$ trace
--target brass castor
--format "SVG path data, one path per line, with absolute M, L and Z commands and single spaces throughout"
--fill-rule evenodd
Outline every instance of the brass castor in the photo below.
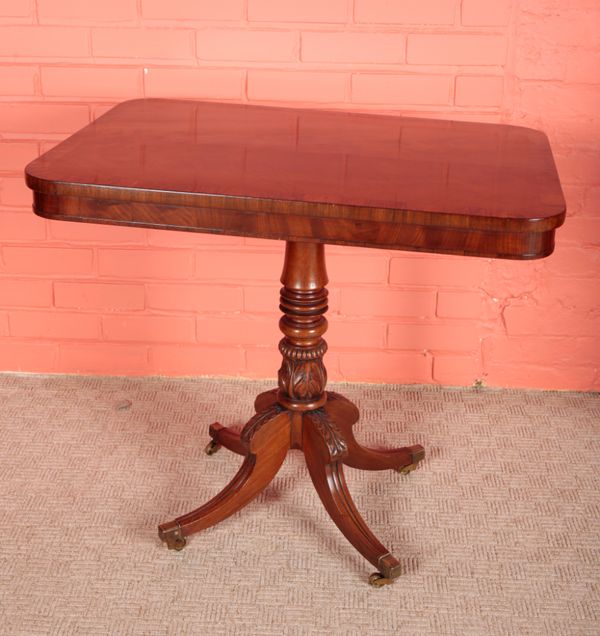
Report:
M 174 525 L 168 524 L 164 524 L 163 526 L 159 526 L 159 538 L 167 544 L 168 549 L 172 549 L 178 551 L 182 550 L 186 544 L 186 539 L 182 532 L 181 528 L 178 524 Z
M 207 445 L 205 448 L 205 453 L 210 456 L 215 454 L 221 447 L 221 445 L 217 442 L 213 440 L 211 440 Z
M 375 572 L 369 576 L 369 584 L 374 587 L 379 588 L 389 584 L 393 583 L 394 579 L 387 578 L 379 572 Z
M 410 464 L 394 469 L 398 472 L 402 474 L 408 474 L 416 469 L 418 465 L 423 459 L 425 455 L 425 449 L 420 445 L 415 445 L 410 447 L 411 453 L 411 458 L 412 462 Z
M 418 463 L 414 463 L 394 469 L 401 474 L 405 475 L 408 474 L 416 469 L 418 465 Z

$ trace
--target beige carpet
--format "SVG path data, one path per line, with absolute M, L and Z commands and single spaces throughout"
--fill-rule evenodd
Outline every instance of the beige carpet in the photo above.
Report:
M 321 507 L 299 453 L 291 452 L 278 478 L 260 498 L 232 518 L 191 538 L 182 553 L 168 551 L 158 540 L 155 526 L 206 501 L 231 478 L 242 460 L 224 449 L 211 458 L 203 453 L 209 422 L 241 423 L 249 417 L 254 395 L 272 384 L 226 379 L 195 380 L 27 376 L 0 374 L 0 633 L 8 635 L 163 635 L 194 634 L 301 635 L 334 634 L 600 635 L 600 396 L 595 394 L 362 385 L 335 386 L 362 409 L 358 438 L 373 446 L 423 443 L 429 453 L 421 468 L 409 476 L 347 470 L 348 483 L 367 521 L 403 564 L 405 573 L 394 585 L 375 590 L 365 582 L 373 568 L 347 543 Z

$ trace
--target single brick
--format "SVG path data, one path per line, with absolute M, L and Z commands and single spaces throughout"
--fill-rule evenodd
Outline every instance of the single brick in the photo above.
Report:
M 201 29 L 196 34 L 196 45 L 197 57 L 204 60 L 259 61 L 293 61 L 296 57 L 298 36 L 292 31 L 287 31 L 235 29 Z
M 67 22 L 85 22 L 94 23 L 100 21 L 115 22 L 132 21 L 137 19 L 137 5 L 136 0 L 125 0 L 97 2 L 83 2 L 75 0 L 37 0 L 37 13 L 40 23 L 50 24 L 54 23 L 63 24 Z
M 142 315 L 138 316 L 104 315 L 102 319 L 102 333 L 105 339 L 111 341 L 134 342 L 149 342 L 182 343 L 195 341 L 195 322 L 193 317 Z
M 240 281 L 252 281 L 257 280 L 278 281 L 283 263 L 283 244 L 280 245 L 280 252 L 270 253 L 254 253 L 246 251 L 234 253 L 230 252 L 197 252 L 196 257 L 196 277 L 210 281 L 219 280 L 230 280 L 238 285 Z
M 0 95 L 13 96 L 31 96 L 35 94 L 35 81 L 37 74 L 37 68 L 33 66 L 18 65 L 14 66 L 0 66 Z
M 392 2 L 388 0 L 355 0 L 354 15 L 356 22 L 363 23 L 391 24 L 444 25 L 450 25 L 454 23 L 456 0 L 407 0 Z
M 407 61 L 411 64 L 458 65 L 503 65 L 506 57 L 507 42 L 505 36 L 495 35 L 465 34 L 413 34 L 408 36 L 407 55 Z
M 46 221 L 43 219 L 32 214 L 32 212 L 3 210 L 0 213 L 0 241 L 3 242 L 15 241 L 20 242 L 32 242 L 42 240 L 46 238 Z
M 244 11 L 245 0 L 219 0 L 219 2 L 212 2 L 205 0 L 171 0 L 167 3 L 163 0 L 141 0 L 141 11 L 144 18 L 168 20 L 242 20 Z
M 511 0 L 462 0 L 461 5 L 461 23 L 466 26 L 503 26 L 509 23 L 511 4 Z
M 117 99 L 139 97 L 143 95 L 143 89 L 142 70 L 134 68 L 102 67 L 95 66 L 85 67 L 50 67 L 41 68 L 41 76 L 42 94 L 49 96 L 97 97 Z
M 387 382 L 396 383 L 431 383 L 432 377 L 432 362 L 430 356 L 421 354 L 402 354 L 384 351 L 369 351 L 367 352 L 342 352 L 338 355 L 341 374 L 343 379 L 347 381 Z
M 400 285 L 455 286 L 466 287 L 480 285 L 489 267 L 489 262 L 483 259 L 468 259 L 461 257 L 452 257 L 443 259 L 432 257 L 400 257 L 391 259 L 390 268 L 390 283 Z
M 390 324 L 388 334 L 388 345 L 391 349 L 437 351 L 454 351 L 473 352 L 478 350 L 480 341 L 479 328 L 479 323 L 472 321 L 457 322 L 449 324 L 438 323 L 422 324 Z
M 0 281 L 0 303 L 2 307 L 17 307 L 21 306 L 38 307 L 49 307 L 52 303 L 52 285 L 51 281 L 43 280 L 31 280 L 19 278 L 2 278 Z
M 73 373 L 114 375 L 149 374 L 151 371 L 148 359 L 148 347 L 143 345 L 137 345 L 101 342 L 93 343 L 60 343 L 58 356 L 57 367 L 57 372 Z
M 3 246 L 2 250 L 3 262 L 0 262 L 0 271 L 23 275 L 30 274 L 53 275 L 83 275 L 92 273 L 93 253 L 92 249 L 61 248 L 43 247 L 31 247 Z
M 455 97 L 455 104 L 461 106 L 473 106 L 498 107 L 502 105 L 503 94 L 504 78 L 499 76 L 460 76 L 456 78 Z
M 422 291 L 362 288 L 358 287 L 354 288 L 342 288 L 341 312 L 346 315 L 363 316 L 395 316 L 418 317 L 430 317 L 435 315 L 436 295 L 434 291 Z
M 178 376 L 218 375 L 233 376 L 243 374 L 245 367 L 244 350 L 238 347 L 193 346 L 169 345 L 151 345 L 149 351 L 150 367 L 152 374 L 164 374 Z
M 328 0 L 324 2 L 320 0 L 248 0 L 248 19 L 252 21 L 289 22 L 345 23 L 347 19 L 347 9 L 348 3 L 344 0 Z
M 506 326 L 506 332 L 510 335 L 567 336 L 595 336 L 598 332 L 598 319 L 594 313 L 583 313 L 575 309 L 563 308 L 556 302 L 552 307 L 541 308 L 537 306 L 527 305 L 510 305 L 504 309 L 503 315 Z
M 83 127 L 90 121 L 89 114 L 89 109 L 87 105 L 36 103 L 0 103 L 0 120 L 2 124 L 3 132 L 36 134 L 37 133 L 71 133 Z
M 267 313 L 271 314 L 278 311 L 279 299 L 279 292 L 282 285 L 274 280 L 269 286 L 253 286 L 245 285 L 243 291 L 243 308 L 245 312 Z
M 260 345 L 269 346 L 275 349 L 282 336 L 270 316 L 251 316 L 247 314 L 232 317 L 203 315 L 197 318 L 197 338 L 198 342 L 216 345 L 227 345 L 231 346 L 242 345 Z
M 347 79 L 345 73 L 321 72 L 290 70 L 258 70 L 250 69 L 248 73 L 248 99 L 262 101 L 291 101 L 305 103 L 320 103 L 343 102 L 345 98 L 345 90 Z
M 69 57 L 87 57 L 89 53 L 88 30 L 84 28 L 51 26 L 0 26 L 0 56 L 7 57 L 40 57 L 44 58 Z
M 309 62 L 323 62 L 364 64 L 371 63 L 392 64 L 404 62 L 405 52 L 405 38 L 404 34 L 388 33 L 310 32 L 302 32 L 301 39 L 301 60 Z
M 240 312 L 243 307 L 243 300 L 242 289 L 238 287 L 218 285 L 185 285 L 171 283 L 167 285 L 159 284 L 149 284 L 145 287 L 148 308 L 172 311 L 203 312 Z
M 193 255 L 187 252 L 176 251 L 109 249 L 99 249 L 99 275 L 121 278 L 157 279 L 174 279 L 189 278 L 193 272 Z
M 477 381 L 482 379 L 483 373 L 481 361 L 478 357 L 470 356 L 436 355 L 433 361 L 433 379 L 438 383 L 449 386 L 472 386 Z
M 9 313 L 10 332 L 12 336 L 19 337 L 55 339 L 97 339 L 99 335 L 99 321 L 98 316 L 78 313 L 51 311 L 32 311 L 16 310 Z
M 79 309 L 100 309 L 112 311 L 131 310 L 139 310 L 144 309 L 144 286 L 118 283 L 113 284 L 107 283 L 94 283 L 87 281 L 83 282 L 54 282 L 54 303 L 56 307 Z
M 22 176 L 17 177 L 8 176 L 0 178 L 0 205 L 14 207 L 27 207 L 31 206 L 32 200 L 32 191 L 26 185 Z
M 598 391 L 600 387 L 594 367 L 571 366 L 565 367 L 548 366 L 518 365 L 512 364 L 504 365 L 488 364 L 486 368 L 486 381 L 493 386 L 517 388 L 537 388 L 561 390 Z
M 596 335 L 586 336 L 555 336 L 551 335 L 543 336 L 530 335 L 522 336 L 495 335 L 485 338 L 483 344 L 484 359 L 492 365 L 531 365 L 550 366 L 554 365 L 558 368 L 563 368 L 569 366 L 586 365 L 593 366 L 597 364 L 600 347 L 600 336 Z
M 4 140 L 0 140 L 0 171 L 11 172 L 16 172 L 22 174 L 24 166 L 38 156 L 38 144 L 34 142 L 27 142 Z
M 241 70 L 233 69 L 211 69 L 189 68 L 184 69 L 164 68 L 148 68 L 145 77 L 145 84 L 146 96 L 151 97 L 203 98 L 226 99 L 240 99 L 242 95 L 242 82 L 244 74 Z
M 50 237 L 57 240 L 75 244 L 90 243 L 100 243 L 117 245 L 122 244 L 126 244 L 138 247 L 146 244 L 146 230 L 141 228 L 122 226 L 114 226 L 91 223 L 66 223 L 63 221 L 47 220 Z
M 186 60 L 194 58 L 194 32 L 189 29 L 143 28 L 99 28 L 91 30 L 93 56 L 112 58 L 128 58 L 176 60 Z
M 351 347 L 354 349 L 380 349 L 385 346 L 387 326 L 385 322 L 378 322 L 368 321 L 364 319 L 351 321 L 352 320 L 330 319 L 329 329 L 325 337 L 327 341 L 332 348 Z
M 443 105 L 451 103 L 452 77 L 445 75 L 409 75 L 387 74 L 365 74 L 361 73 L 352 75 L 352 101 L 357 103 L 388 104 Z
M 329 255 L 327 259 L 327 270 L 332 284 L 350 283 L 354 284 L 371 283 L 384 283 L 387 281 L 388 269 L 388 259 L 384 256 L 380 256 L 372 257 L 364 254 L 364 250 L 356 249 L 352 254 L 347 247 L 346 254 L 333 253 Z
M 19 341 L 13 338 L 9 340 L 0 341 L 0 360 L 2 360 L 2 368 L 4 371 L 27 372 L 56 372 L 55 364 L 57 356 L 58 347 L 54 344 L 26 341 Z
M 481 319 L 483 306 L 482 299 L 482 295 L 478 292 L 461 292 L 439 291 L 437 299 L 437 310 L 436 312 L 439 317 L 452 318 L 466 318 Z

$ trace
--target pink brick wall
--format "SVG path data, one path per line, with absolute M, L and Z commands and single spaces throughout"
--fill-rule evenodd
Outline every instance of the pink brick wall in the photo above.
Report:
M 143 96 L 167 96 L 363 110 L 527 125 L 545 130 L 551 138 L 569 207 L 568 223 L 558 232 L 556 253 L 548 260 L 522 263 L 334 247 L 328 248 L 331 294 L 328 368 L 333 379 L 470 385 L 478 380 L 494 386 L 600 389 L 600 89 L 600 3 L 587 0 L 231 0 L 105 0 L 96 3 L 68 0 L 0 0 L 0 369 L 46 372 L 145 374 L 216 374 L 273 377 L 278 366 L 277 293 L 283 246 L 278 242 L 50 222 L 34 217 L 22 175 L 24 164 L 121 100 Z

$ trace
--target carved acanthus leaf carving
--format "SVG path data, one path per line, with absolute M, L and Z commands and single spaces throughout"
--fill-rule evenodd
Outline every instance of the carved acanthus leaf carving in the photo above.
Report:
M 309 401 L 321 395 L 327 380 L 327 376 L 326 371 L 321 359 L 305 361 L 284 358 L 281 368 L 278 375 L 280 389 L 293 399 L 304 401 Z
M 244 427 L 240 435 L 241 441 L 246 444 L 249 444 L 253 436 L 267 423 L 284 410 L 278 403 L 274 403 L 268 408 L 252 417 Z
M 340 460 L 347 455 L 348 451 L 347 444 L 342 435 L 337 425 L 327 414 L 323 409 L 317 409 L 306 414 L 305 417 L 308 417 L 322 438 L 327 447 L 332 461 Z

